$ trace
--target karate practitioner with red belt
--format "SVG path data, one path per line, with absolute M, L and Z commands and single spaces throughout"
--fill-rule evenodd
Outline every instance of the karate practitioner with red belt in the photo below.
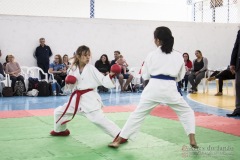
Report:
M 54 111 L 54 130 L 49 133 L 53 136 L 67 136 L 71 133 L 67 128 L 66 123 L 73 119 L 76 114 L 81 114 L 87 118 L 106 133 L 112 137 L 116 137 L 119 132 L 120 132 L 120 128 L 116 124 L 111 121 L 104 115 L 102 110 L 103 104 L 100 96 L 97 92 L 97 87 L 102 85 L 107 88 L 112 88 L 115 86 L 113 81 L 111 79 L 115 74 L 120 73 L 121 69 L 117 64 L 112 66 L 110 74 L 105 76 L 100 73 L 92 64 L 88 64 L 91 56 L 90 49 L 86 46 L 80 46 L 77 50 L 72 67 L 70 69 L 69 74 L 66 78 L 66 85 L 74 91 L 70 97 L 69 101 L 62 106 L 57 107 Z

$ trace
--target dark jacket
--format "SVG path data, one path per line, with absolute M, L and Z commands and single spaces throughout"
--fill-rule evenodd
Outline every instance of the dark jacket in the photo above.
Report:
M 230 65 L 234 65 L 236 68 L 237 71 L 240 67 L 240 31 L 239 29 L 237 36 L 234 46 L 231 57 Z
M 43 48 L 41 45 L 37 47 L 35 52 L 35 56 L 37 60 L 37 63 L 49 63 L 49 59 L 52 55 L 52 53 L 50 47 L 46 45 L 45 44 Z
M 96 61 L 95 66 L 99 71 L 103 73 L 110 72 L 110 67 L 111 67 L 109 63 L 107 64 L 108 63 L 104 64 L 103 63 L 101 60 L 97 60 L 99 61 Z
M 0 62 L 0 74 L 2 74 L 5 78 L 5 75 L 3 70 L 3 66 Z

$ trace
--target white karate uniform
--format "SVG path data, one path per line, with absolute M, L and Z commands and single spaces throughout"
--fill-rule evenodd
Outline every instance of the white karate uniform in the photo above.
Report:
M 101 109 L 103 106 L 100 95 L 97 92 L 97 87 L 101 85 L 102 85 L 107 88 L 112 88 L 115 86 L 113 81 L 110 79 L 109 75 L 104 76 L 104 75 L 99 72 L 95 67 L 87 63 L 80 75 L 79 68 L 74 66 L 74 67 L 69 70 L 69 75 L 73 75 L 77 78 L 77 82 L 75 84 L 72 88 L 74 90 L 78 90 L 95 89 L 92 91 L 90 91 L 84 94 L 80 97 L 80 100 L 78 108 L 78 114 L 80 113 L 91 121 L 96 125 L 102 129 L 108 134 L 113 137 L 117 137 L 115 136 L 120 132 L 120 128 L 106 117 Z M 65 125 L 67 124 L 61 125 L 61 123 L 71 118 L 74 112 L 75 105 L 76 101 L 76 95 L 74 95 L 71 102 L 69 107 L 66 113 L 57 124 L 56 122 L 62 114 L 67 106 L 67 102 L 62 106 L 57 107 L 54 111 L 54 131 L 57 132 L 65 131 L 67 126 Z
M 151 79 L 147 85 L 144 89 L 139 103 L 135 111 L 131 114 L 123 128 L 119 136 L 126 139 L 130 139 L 135 137 L 135 133 L 139 130 L 141 125 L 145 118 L 150 112 L 152 109 L 160 104 L 165 104 L 171 107 L 175 111 L 183 126 L 188 136 L 191 133 L 195 133 L 195 120 L 194 113 L 190 106 L 186 102 L 180 94 L 177 89 L 176 82 L 182 80 L 185 74 L 185 66 L 184 61 L 181 54 L 173 50 L 170 54 L 163 53 L 159 46 L 157 49 L 149 54 L 146 59 L 142 71 L 142 77 L 146 80 Z M 161 74 L 166 75 L 173 77 L 176 77 L 176 81 L 151 78 L 150 79 L 150 75 L 156 76 Z

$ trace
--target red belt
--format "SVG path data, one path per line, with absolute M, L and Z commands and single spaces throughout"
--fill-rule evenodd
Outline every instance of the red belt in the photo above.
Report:
M 92 89 L 87 89 L 85 90 L 77 90 L 72 93 L 70 97 L 70 99 L 65 109 L 65 110 L 61 116 L 57 121 L 56 123 L 58 123 L 60 119 L 64 116 L 70 105 L 72 99 L 75 94 L 77 95 L 76 99 L 75 108 L 73 115 L 71 119 L 63 122 L 60 124 L 62 125 L 67 123 L 73 119 L 78 110 L 79 102 L 80 100 L 80 96 L 88 92 L 94 90 Z

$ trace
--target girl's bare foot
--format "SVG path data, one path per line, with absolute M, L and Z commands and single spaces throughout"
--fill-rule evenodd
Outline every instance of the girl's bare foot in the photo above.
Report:
M 195 138 L 195 134 L 189 134 L 190 146 L 194 148 L 198 148 Z
M 118 148 L 120 145 L 123 139 L 124 138 L 118 137 L 116 138 L 118 139 L 116 139 L 107 146 L 114 148 Z

